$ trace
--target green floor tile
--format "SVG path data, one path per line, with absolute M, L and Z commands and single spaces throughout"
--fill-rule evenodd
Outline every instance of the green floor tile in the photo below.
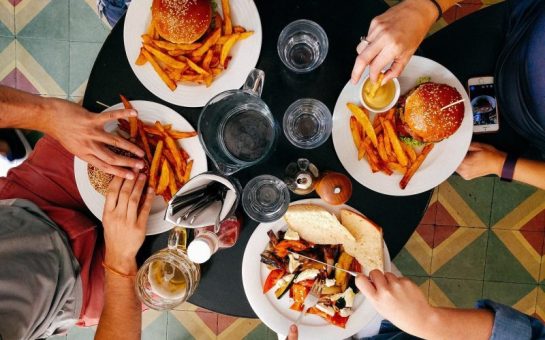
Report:
M 524 266 L 519 261 L 517 258 L 502 241 L 498 236 L 507 233 L 512 233 L 514 238 L 514 231 L 491 231 L 489 239 L 486 260 L 486 265 L 484 279 L 487 281 L 510 282 L 519 283 L 536 283 L 536 281 Z M 532 274 L 537 276 L 537 272 Z M 539 265 L 536 270 L 539 271 Z
M 509 213 L 532 194 L 536 192 L 536 188 L 526 185 L 514 182 L 508 183 L 500 180 L 496 178 L 495 181 L 491 219 L 491 225 L 495 224 Z
M 247 340 L 274 340 L 278 339 L 278 338 L 275 332 L 271 331 L 265 324 L 261 324 L 254 329 L 247 335 L 242 339 Z
M 488 231 L 485 231 L 466 247 L 462 249 L 451 259 L 433 272 L 431 276 L 438 277 L 460 279 L 482 280 L 485 266 L 486 247 L 487 245 Z M 432 256 L 432 268 L 436 268 L 438 259 Z M 469 231 L 475 231 L 476 229 L 461 227 Z M 438 226 L 437 228 L 442 228 Z
M 12 37 L 2 37 L 4 36 L 0 37 L 0 53 L 2 53 L 7 46 L 11 44 L 14 40 L 14 38 Z M 14 54 L 9 56 L 5 56 L 9 58 L 15 58 Z
M 102 43 L 108 35 L 110 30 L 101 20 L 93 9 L 91 8 L 89 3 L 84 0 L 70 0 L 70 41 L 95 42 Z
M 37 38 L 64 40 L 68 40 L 69 33 L 68 29 L 69 25 L 69 3 L 73 0 L 51 0 L 34 18 L 23 27 L 19 27 L 22 25 L 22 21 L 17 14 L 15 18 L 15 24 L 18 37 Z M 24 15 L 28 15 L 26 11 Z
M 84 89 L 81 89 L 81 86 L 86 83 L 89 77 L 96 58 L 102 46 L 100 43 L 76 42 L 70 42 L 70 69 L 69 92 L 71 96 L 84 96 Z
M 494 182 L 493 178 L 484 177 L 468 181 L 457 175 L 453 175 L 448 180 L 448 182 L 475 213 L 486 226 L 490 225 L 490 217 Z
M 427 276 L 428 274 L 426 271 L 414 258 L 404 247 L 397 256 L 392 260 L 402 274 L 406 276 L 408 275 L 421 276 Z
M 141 338 L 144 340 L 163 340 L 167 338 L 167 326 L 168 312 L 163 312 L 161 315 L 144 329 L 143 329 Z
M 452 303 L 457 307 L 462 308 L 471 308 L 475 306 L 476 301 L 482 297 L 483 281 L 473 280 L 449 279 L 445 278 L 431 277 L 432 280 L 435 285 L 431 285 L 430 290 L 430 299 L 432 299 L 440 293 L 435 290 L 440 289 L 443 294 L 447 296 Z
M 534 289 L 539 286 L 530 284 L 509 283 L 503 282 L 493 282 L 485 281 L 483 288 L 483 298 L 487 299 L 510 306 L 514 306 L 515 305 L 524 298 L 530 300 L 537 301 L 537 290 Z
M 1 21 L 0 22 L 0 36 L 11 37 L 13 36 L 13 34 L 10 29 L 7 28 L 5 24 Z
M 166 336 L 167 340 L 196 340 L 183 326 L 174 316 L 168 314 L 167 319 Z

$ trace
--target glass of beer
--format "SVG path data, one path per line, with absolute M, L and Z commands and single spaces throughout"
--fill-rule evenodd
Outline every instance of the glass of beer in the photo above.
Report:
M 186 229 L 179 227 L 175 227 L 171 232 L 168 243 L 168 247 L 160 251 L 148 258 L 139 270 L 136 279 L 136 291 L 140 301 L 150 308 L 156 310 L 165 310 L 172 309 L 186 301 L 194 292 L 198 285 L 200 278 L 200 266 L 190 261 L 185 252 L 186 242 Z

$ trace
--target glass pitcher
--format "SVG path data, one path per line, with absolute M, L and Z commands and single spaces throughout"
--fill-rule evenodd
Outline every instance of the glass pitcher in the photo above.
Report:
M 200 278 L 200 266 L 190 261 L 185 252 L 186 242 L 187 238 L 185 229 L 180 227 L 175 227 L 170 234 L 168 242 L 168 247 L 156 253 L 146 260 L 137 273 L 135 288 L 140 301 L 150 308 L 156 310 L 162 310 L 171 309 L 186 301 L 194 292 L 198 285 Z
M 254 69 L 248 76 L 242 90 L 231 90 L 223 92 L 211 99 L 203 109 L 200 115 L 198 123 L 198 131 L 200 140 L 207 154 L 212 160 L 218 170 L 225 175 L 230 175 L 241 169 L 257 164 L 268 157 L 275 145 L 279 129 L 268 106 L 260 97 L 262 92 L 265 76 L 262 70 Z

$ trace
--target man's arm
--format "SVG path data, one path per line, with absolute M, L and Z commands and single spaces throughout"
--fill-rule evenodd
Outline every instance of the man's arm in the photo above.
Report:
M 105 273 L 105 297 L 104 306 L 95 337 L 98 340 L 120 339 L 135 340 L 140 339 L 141 329 L 141 305 L 135 293 L 135 277 L 137 270 L 135 257 L 144 240 L 147 222 L 152 201 L 155 195 L 150 187 L 145 195 L 141 195 L 146 182 L 144 174 L 140 174 L 137 180 L 124 180 L 116 176 L 112 181 L 107 192 L 103 218 L 105 244 L 106 248 L 104 261 Z M 138 209 L 140 199 L 144 199 L 141 209 Z
M 126 168 L 136 168 L 141 169 L 144 165 L 143 161 L 115 154 L 106 145 L 112 145 L 130 152 L 142 158 L 144 153 L 140 148 L 121 137 L 104 131 L 104 125 L 108 122 L 127 118 L 138 114 L 132 110 L 123 110 L 113 111 L 101 114 L 95 114 L 90 112 L 78 105 L 65 100 L 53 98 L 45 98 L 4 86 L 0 86 L 0 128 L 16 128 L 37 130 L 50 135 L 61 143 L 68 151 L 94 166 L 114 175 L 131 179 L 135 176 L 133 172 Z
M 536 187 L 545 190 L 545 162 L 541 162 L 532 160 L 524 159 L 519 159 L 516 164 L 513 179 Z

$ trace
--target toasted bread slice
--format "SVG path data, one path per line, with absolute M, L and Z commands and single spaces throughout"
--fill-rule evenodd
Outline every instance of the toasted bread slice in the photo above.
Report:
M 346 252 L 358 260 L 366 273 L 374 269 L 379 269 L 384 272 L 384 246 L 382 229 L 361 215 L 352 211 L 345 209 L 341 209 L 341 222 L 350 232 L 356 239 L 356 241 L 344 243 L 344 247 Z
M 355 238 L 339 221 L 336 216 L 320 206 L 308 204 L 297 204 L 289 207 L 284 217 L 290 228 L 298 233 L 304 240 L 317 244 L 342 244 L 348 241 L 356 242 Z

